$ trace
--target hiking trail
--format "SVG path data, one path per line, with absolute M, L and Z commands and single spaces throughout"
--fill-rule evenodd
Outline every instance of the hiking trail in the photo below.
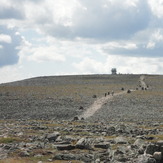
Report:
M 105 97 L 97 98 L 96 102 L 95 100 L 94 103 L 79 117 L 83 117 L 85 119 L 92 116 L 93 114 L 94 116 L 94 113 L 98 110 L 106 103 L 111 99 L 114 97 L 119 96 L 117 95 L 122 95 L 127 93 L 127 91 L 121 91 L 123 92 L 115 93 L 114 92 L 114 96 L 110 95 L 108 95 Z
M 117 96 L 125 94 L 127 94 L 127 89 L 126 91 L 122 91 L 117 93 L 114 93 L 114 96 L 110 95 L 108 95 L 105 97 L 97 98 L 97 100 L 95 100 L 93 104 L 88 108 L 87 109 L 87 110 L 83 112 L 83 114 L 78 117 L 86 119 L 94 115 L 96 111 L 102 108 L 102 106 L 110 100 Z M 142 87 L 146 88 L 147 86 L 144 80 L 145 80 L 145 76 L 143 75 L 141 75 L 139 81 Z M 133 90 L 129 89 L 131 92 L 135 91 L 137 90 Z

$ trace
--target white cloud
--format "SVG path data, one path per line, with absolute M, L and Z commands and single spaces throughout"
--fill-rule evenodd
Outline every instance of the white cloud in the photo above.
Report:
M 0 34 L 0 42 L 11 43 L 12 42 L 12 38 L 8 35 L 4 34 Z
M 21 71 L 21 67 L 20 69 L 19 65 L 15 65 L 13 66 L 7 66 L 0 68 L 0 74 L 1 78 L 0 79 L 0 83 L 10 82 L 24 79 L 30 76 L 27 75 L 29 74 L 23 74 Z
M 116 67 L 118 71 L 118 73 L 125 73 L 123 74 L 129 73 L 144 74 L 148 73 L 155 74 L 162 73 L 163 69 L 163 64 L 162 66 L 163 60 L 163 59 L 153 58 L 140 58 L 134 57 L 118 56 L 110 55 L 106 58 L 106 62 L 102 62 L 88 58 L 84 58 L 81 62 L 73 64 L 76 69 L 80 70 L 80 72 L 85 73 L 109 73 L 111 72 L 111 68 Z
M 22 9 L 21 2 L 17 3 L 16 1 L 6 0 L 1 0 L 0 11 L 0 18 L 3 19 L 23 19 L 24 17 L 24 10 Z
M 136 49 L 138 48 L 136 44 L 131 42 L 125 42 L 127 41 L 123 42 L 125 41 L 115 42 L 116 41 L 112 42 L 109 42 L 105 44 L 104 44 L 103 48 L 104 46 L 104 50 L 106 46 L 107 50 L 108 49 L 114 50 L 118 48 L 122 48 L 127 50 L 131 50 Z
M 103 63 L 99 62 L 96 60 L 86 57 L 87 58 L 84 58 L 81 62 L 77 63 L 73 63 L 73 66 L 81 72 L 79 73 L 99 73 L 104 72 Z
M 148 3 L 149 3 L 154 15 L 155 15 L 159 18 L 162 18 L 163 16 L 163 0 L 149 0 Z
M 145 48 L 149 49 L 153 49 L 155 47 L 155 43 L 150 41 L 147 45 L 147 47 Z
M 70 39 L 78 37 L 86 38 L 101 39 L 115 39 L 129 38 L 135 33 L 147 27 L 150 21 L 151 14 L 150 9 L 146 1 L 134 0 L 131 1 L 127 0 L 122 1 L 118 0 L 114 1 L 110 0 L 97 0 L 93 1 L 79 0 L 68 0 L 70 1 L 62 0 L 53 0 L 31 1 L 21 1 L 21 3 L 17 3 L 20 1 L 15 0 L 18 9 L 24 12 L 26 20 L 21 23 L 15 22 L 15 26 L 19 25 L 39 29 L 42 33 L 50 35 L 55 37 L 62 38 Z M 13 5 L 12 1 L 9 2 Z
M 65 62 L 64 61 L 66 60 L 64 56 L 60 54 L 58 54 L 57 55 L 56 50 L 54 46 L 49 46 L 51 47 L 40 47 L 34 48 L 31 50 L 32 54 L 33 55 L 29 56 L 29 60 L 33 60 L 39 62 L 55 61 Z

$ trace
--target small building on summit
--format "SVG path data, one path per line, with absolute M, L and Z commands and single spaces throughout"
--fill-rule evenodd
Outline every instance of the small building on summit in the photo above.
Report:
M 117 69 L 116 68 L 112 68 L 111 71 L 112 75 L 116 75 L 117 73 Z

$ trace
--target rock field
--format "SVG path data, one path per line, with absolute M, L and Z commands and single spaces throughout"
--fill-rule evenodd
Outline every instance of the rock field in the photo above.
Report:
M 137 163 L 163 163 L 163 83 L 163 76 L 153 75 L 146 75 L 142 76 L 138 75 L 86 75 L 84 76 L 43 77 L 16 82 L 3 84 L 0 85 L 0 163 L 71 163 Z M 94 109 L 96 102 L 98 106 L 96 111 L 89 116 L 81 117 L 89 109 Z M 109 94 L 113 89 L 114 95 Z M 131 92 L 127 93 L 129 89 Z M 147 90 L 143 87 L 146 86 Z M 139 81 L 143 79 L 143 82 Z

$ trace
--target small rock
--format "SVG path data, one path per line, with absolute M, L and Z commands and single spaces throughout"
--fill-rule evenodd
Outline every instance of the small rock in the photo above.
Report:
M 23 136 L 23 132 L 19 132 L 21 133 L 17 133 L 17 136 Z
M 163 140 L 160 140 L 159 142 L 158 140 L 156 144 L 159 146 L 163 146 Z
M 56 150 L 71 150 L 75 149 L 75 146 L 68 144 L 69 145 L 64 144 L 62 145 L 58 145 L 54 146 L 58 149 Z
M 54 156 L 53 160 L 76 160 L 76 158 L 75 154 L 58 154 Z
M 107 129 L 107 135 L 110 135 L 108 136 L 115 134 L 116 129 L 114 128 L 116 127 L 112 126 L 108 128 Z
M 92 98 L 97 98 L 97 95 L 93 95 Z
M 47 135 L 47 139 L 51 142 L 51 141 L 55 141 L 60 134 L 59 132 L 54 132 L 54 133 Z
M 30 155 L 27 151 L 23 151 L 18 155 L 21 157 L 29 157 Z
M 77 160 L 80 160 L 84 162 L 85 163 L 91 163 L 93 159 L 93 155 L 89 154 L 80 154 L 77 156 Z
M 145 144 L 145 141 L 141 139 L 137 139 L 134 143 L 134 145 L 138 146 L 139 147 L 140 147 Z
M 42 161 L 38 161 L 38 163 L 44 163 Z
M 159 146 L 154 144 L 149 144 L 147 147 L 145 153 L 146 151 L 146 155 L 147 154 L 153 155 L 155 153 L 153 152 L 159 151 Z
M 103 142 L 105 143 L 95 144 L 94 147 L 97 148 L 108 149 L 110 146 L 110 144 L 108 143 Z
M 127 90 L 127 93 L 131 93 L 131 90 Z
M 99 158 L 95 160 L 95 163 L 100 163 L 100 159 Z
M 147 155 L 140 155 L 137 160 L 137 163 L 156 163 L 156 160 L 155 159 L 150 157 Z
M 158 161 L 161 161 L 162 159 L 162 153 L 160 152 L 154 152 L 153 157 L 154 158 Z
M 124 137 L 117 137 L 113 140 L 115 140 L 116 144 L 127 144 L 128 142 L 126 138 Z
M 81 106 L 80 105 L 79 110 L 84 110 L 84 108 L 85 107 Z
M 7 151 L 1 148 L 0 149 L 0 160 L 3 159 L 7 158 Z
M 75 116 L 73 119 L 73 121 L 78 121 L 79 119 L 79 117 Z
M 144 154 L 145 149 L 143 147 L 143 146 L 139 148 L 138 151 L 139 154 Z
M 78 141 L 76 144 L 76 148 L 83 149 L 92 149 L 91 142 L 91 140 L 87 138 L 82 138 L 79 140 Z

